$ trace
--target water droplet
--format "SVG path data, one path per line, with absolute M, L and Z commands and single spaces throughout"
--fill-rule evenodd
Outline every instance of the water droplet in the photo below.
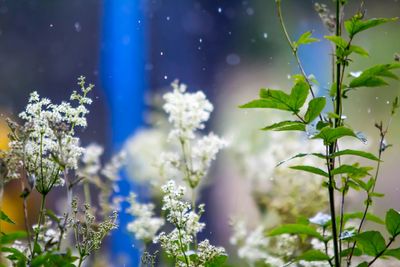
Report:
M 254 15 L 254 9 L 250 7 L 249 6 L 246 10 L 246 13 L 250 16 Z
M 218 9 L 218 13 L 221 13 L 222 12 L 222 8 L 220 6 Z
M 239 56 L 236 54 L 229 54 L 228 56 L 227 54 L 226 61 L 228 65 L 237 65 L 239 64 L 241 60 Z
M 264 32 L 266 33 L 263 33 L 263 38 L 266 39 L 268 38 L 268 33 Z
M 76 32 L 80 32 L 82 29 L 81 24 L 79 22 L 75 22 L 74 25 L 74 29 L 75 27 Z

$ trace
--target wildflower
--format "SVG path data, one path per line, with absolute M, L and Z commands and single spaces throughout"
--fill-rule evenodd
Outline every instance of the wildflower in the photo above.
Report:
M 209 119 L 210 113 L 213 109 L 212 105 L 206 98 L 203 92 L 199 91 L 195 93 L 186 93 L 187 86 L 185 84 L 181 84 L 177 81 L 172 82 L 173 92 L 167 93 L 163 96 L 166 102 L 163 107 L 169 116 L 168 120 L 172 124 L 174 128 L 169 135 L 171 139 L 176 138 L 183 140 L 195 138 L 194 132 L 199 129 L 203 129 L 205 127 L 204 123 Z
M 319 212 L 315 215 L 315 216 L 309 219 L 310 222 L 314 224 L 321 225 L 319 226 L 324 226 L 329 222 L 331 221 L 331 217 L 330 215 Z
M 95 144 L 91 144 L 85 148 L 81 158 L 81 161 L 84 165 L 81 172 L 81 176 L 88 177 L 97 175 L 100 169 L 101 169 L 101 165 L 100 158 L 103 153 L 104 149 L 99 145 Z
M 128 231 L 132 232 L 137 240 L 142 240 L 146 243 L 151 242 L 160 228 L 164 224 L 164 220 L 160 218 L 154 216 L 154 206 L 152 203 L 148 204 L 141 204 L 136 201 L 137 196 L 133 193 L 131 193 L 128 200 L 131 207 L 128 209 L 128 213 L 134 216 L 134 220 L 132 222 L 128 223 L 127 227 Z

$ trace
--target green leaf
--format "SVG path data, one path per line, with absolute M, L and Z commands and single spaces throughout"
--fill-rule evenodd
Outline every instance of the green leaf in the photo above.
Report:
M 352 155 L 361 157 L 372 160 L 377 161 L 380 159 L 371 153 L 366 152 L 358 150 L 346 149 L 331 154 L 331 157 L 334 157 L 346 155 Z
M 359 167 L 352 165 L 348 165 L 344 164 L 334 169 L 331 172 L 332 175 L 345 174 L 347 174 L 353 177 L 360 178 L 365 177 L 367 174 L 368 176 L 368 170 L 372 169 L 369 167 Z
M 360 221 L 363 217 L 363 212 L 353 212 L 351 213 L 345 213 L 343 217 L 344 222 L 346 223 L 348 220 L 353 219 L 360 219 Z M 381 219 L 377 216 L 371 213 L 367 213 L 365 218 L 366 220 L 380 224 L 384 224 L 383 220 Z
M 206 263 L 205 267 L 219 267 L 223 265 L 226 261 L 228 258 L 229 257 L 225 254 L 222 254 L 215 257 L 213 257 L 211 261 Z
M 368 262 L 365 262 L 365 261 L 357 265 L 357 267 L 368 267 L 368 265 L 369 267 Z
M 370 28 L 389 22 L 397 20 L 397 18 L 374 18 L 367 20 L 361 20 L 360 16 L 356 15 L 349 20 L 345 21 L 345 28 L 348 33 L 350 38 L 352 38 L 358 33 L 362 31 L 364 31 Z
M 327 159 L 324 157 L 326 156 L 321 153 L 301 153 L 297 154 L 288 159 L 282 161 L 277 164 L 277 167 L 283 164 L 288 161 L 298 158 L 301 158 L 307 156 L 315 156 L 321 159 Z
M 312 32 L 311 31 L 307 31 L 301 35 L 297 41 L 293 42 L 294 47 L 297 48 L 301 45 L 309 44 L 311 43 L 318 42 L 319 40 L 319 39 L 311 37 L 312 36 Z
M 292 169 L 299 170 L 315 174 L 320 175 L 325 177 L 329 177 L 328 173 L 316 167 L 303 165 L 300 165 L 296 166 L 291 166 L 290 168 Z
M 261 129 L 268 131 L 266 130 L 281 131 L 305 131 L 305 125 L 303 122 L 299 121 L 284 121 L 271 125 Z
M 342 250 L 341 255 L 341 257 L 346 257 L 350 254 L 353 249 L 351 248 L 346 249 Z M 354 250 L 352 254 L 354 256 L 360 256 L 362 255 L 362 251 L 360 249 L 356 248 L 354 248 Z
M 400 248 L 395 248 L 397 249 L 387 249 L 384 253 L 384 255 L 393 257 L 398 259 L 399 261 L 400 259 Z
M 348 49 L 348 54 L 352 53 L 353 52 L 362 56 L 368 57 L 369 55 L 369 53 L 363 48 L 359 46 L 353 45 L 351 45 Z
M 290 111 L 290 109 L 287 105 L 280 103 L 274 101 L 269 99 L 258 99 L 249 102 L 243 105 L 239 106 L 241 108 L 267 108 L 278 109 L 283 110 Z
M 297 113 L 304 104 L 306 100 L 309 93 L 309 87 L 305 80 L 303 79 L 299 79 L 294 86 L 291 91 L 289 102 L 289 105 L 293 111 Z
M 283 224 L 271 230 L 267 235 L 270 236 L 275 236 L 285 234 L 291 234 L 306 235 L 311 236 L 322 240 L 325 238 L 312 227 L 308 225 L 300 224 Z
M 374 66 L 362 72 L 360 76 L 355 78 L 350 82 L 349 86 L 350 88 L 363 87 L 375 87 L 389 85 L 382 77 L 395 79 L 398 80 L 398 76 L 391 71 L 391 70 L 400 68 L 400 63 L 393 63 L 391 64 L 383 64 Z
M 357 247 L 361 249 L 365 254 L 372 256 L 376 256 L 380 253 L 385 250 L 386 246 L 386 244 L 384 239 L 381 233 L 377 231 L 366 231 L 354 237 L 357 242 Z
M 11 224 L 15 224 L 15 222 L 14 222 L 2 211 L 0 211 L 0 220 L 7 222 Z
M 26 238 L 27 235 L 25 231 L 15 231 L 15 232 L 4 234 L 0 236 L 0 244 L 6 244 L 14 242 L 15 240 L 22 239 Z
M 346 40 L 339 36 L 334 35 L 330 35 L 328 36 L 324 36 L 324 38 L 330 41 L 336 45 L 337 46 L 343 49 L 345 49 L 346 48 L 348 44 Z
M 394 209 L 390 209 L 386 214 L 386 218 L 385 222 L 387 231 L 389 232 L 392 237 L 395 237 L 400 234 L 400 216 L 399 212 L 395 211 Z
M 309 250 L 307 251 L 295 259 L 298 261 L 301 260 L 312 262 L 310 261 L 327 261 L 331 258 L 329 256 L 319 250 Z
M 313 99 L 309 102 L 308 109 L 304 117 L 304 120 L 308 123 L 312 122 L 312 121 L 318 117 L 324 108 L 326 104 L 326 100 L 325 97 L 318 97 Z
M 322 129 L 321 130 L 318 134 L 313 137 L 313 139 L 323 139 L 325 145 L 330 144 L 334 142 L 338 139 L 347 136 L 353 137 L 357 137 L 355 133 L 350 129 L 342 126 L 337 128 L 326 127 Z

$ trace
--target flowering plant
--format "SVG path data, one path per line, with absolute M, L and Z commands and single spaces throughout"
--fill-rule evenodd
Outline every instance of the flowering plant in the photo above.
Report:
M 266 236 L 282 238 L 293 235 L 301 238 L 301 243 L 309 244 L 301 249 L 293 248 L 292 253 L 284 258 L 285 262 L 306 266 L 351 266 L 356 261 L 359 266 L 371 266 L 380 258 L 387 256 L 398 258 L 397 249 L 391 247 L 399 233 L 396 229 L 400 226 L 400 213 L 392 209 L 387 212 L 384 220 L 370 213 L 370 208 L 375 198 L 383 196 L 375 191 L 383 154 L 388 146 L 385 140 L 391 120 L 384 126 L 382 122 L 375 125 L 378 130 L 380 138 L 377 155 L 361 150 L 354 149 L 343 149 L 341 144 L 344 138 L 355 138 L 365 142 L 365 137 L 360 133 L 353 130 L 343 114 L 343 103 L 350 99 L 356 89 L 387 86 L 386 78 L 399 79 L 393 70 L 400 68 L 400 64 L 396 62 L 374 66 L 356 74 L 349 75 L 350 79 L 346 79 L 346 70 L 351 64 L 353 55 L 368 56 L 368 52 L 360 46 L 354 45 L 355 37 L 368 29 L 397 19 L 380 18 L 376 19 L 366 19 L 363 0 L 358 12 L 346 21 L 343 15 L 347 0 L 336 0 L 336 15 L 331 15 L 326 5 L 316 4 L 316 9 L 330 34 L 324 37 L 333 44 L 332 68 L 334 71 L 332 84 L 329 94 L 332 101 L 333 112 L 326 112 L 326 97 L 318 97 L 315 93 L 316 79 L 311 75 L 307 75 L 298 54 L 301 46 L 319 41 L 309 32 L 303 33 L 297 41 L 292 40 L 286 28 L 282 15 L 281 0 L 276 0 L 277 12 L 283 31 L 300 70 L 300 74 L 293 76 L 294 85 L 290 93 L 273 89 L 260 89 L 259 98 L 240 106 L 244 108 L 265 108 L 285 111 L 293 115 L 294 119 L 281 121 L 262 128 L 266 131 L 297 131 L 306 134 L 309 139 L 320 140 L 325 149 L 322 153 L 309 151 L 295 155 L 290 159 L 309 157 L 320 159 L 324 166 L 314 165 L 296 165 L 289 168 L 323 177 L 329 203 L 329 215 L 320 213 L 309 219 L 281 225 L 269 231 Z M 363 192 L 367 196 L 361 212 L 345 212 L 347 198 L 352 190 Z M 386 231 L 389 237 L 387 242 L 381 232 L 374 230 L 364 230 L 364 225 L 367 220 L 386 225 Z M 341 159 L 350 155 L 376 162 L 376 169 L 358 163 L 348 164 Z M 397 96 L 393 102 L 390 118 L 394 115 L 399 106 Z M 348 38 L 343 37 L 343 24 Z M 359 223 L 355 224 L 354 219 L 359 219 Z M 307 101 L 310 93 L 312 99 Z M 306 110 L 301 110 L 306 104 Z

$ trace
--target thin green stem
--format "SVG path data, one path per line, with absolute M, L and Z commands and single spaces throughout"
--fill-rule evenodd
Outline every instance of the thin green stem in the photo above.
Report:
M 40 229 L 42 222 L 44 219 L 45 202 L 46 198 L 46 194 L 42 194 L 40 210 L 39 212 L 39 216 L 38 220 L 36 233 L 35 237 L 34 246 L 37 244 L 39 235 Z M 32 255 L 34 255 L 34 252 L 33 253 Z M 32 250 L 34 251 L 34 249 Z
M 370 266 L 380 257 L 384 254 L 384 253 L 390 246 L 394 241 L 395 239 L 395 237 L 391 237 L 389 241 L 385 248 L 374 257 L 373 260 L 368 263 L 368 266 Z

